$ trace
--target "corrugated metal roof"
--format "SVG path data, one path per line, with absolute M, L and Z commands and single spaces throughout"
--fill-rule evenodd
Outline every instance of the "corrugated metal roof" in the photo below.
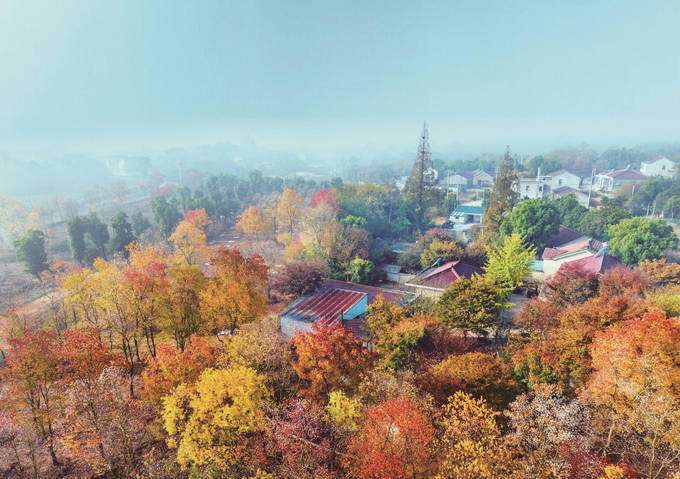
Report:
M 402 291 L 372 286 L 329 279 L 323 279 L 321 286 L 323 288 L 333 288 L 364 293 L 368 296 L 368 305 L 372 304 L 379 295 L 383 296 L 387 301 L 393 304 L 400 304 L 405 293 Z
M 325 288 L 317 293 L 307 296 L 301 297 L 285 310 L 281 315 L 291 317 L 295 319 L 312 322 L 317 320 L 328 323 L 340 319 L 342 315 L 368 295 L 365 293 L 341 289 L 329 288 Z
M 455 215 L 456 213 L 471 214 L 476 214 L 483 215 L 485 210 L 480 206 L 468 205 L 458 205 L 454 210 L 451 215 Z

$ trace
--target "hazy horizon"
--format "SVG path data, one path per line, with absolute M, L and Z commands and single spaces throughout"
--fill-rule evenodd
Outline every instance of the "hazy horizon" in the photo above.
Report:
M 509 4 L 505 2 L 429 2 L 423 6 L 405 2 L 345 2 L 341 4 L 302 2 L 162 2 L 8 1 L 0 3 L 0 50 L 3 60 L 0 77 L 0 150 L 62 153 L 131 154 L 223 142 L 253 142 L 260 147 L 331 156 L 362 150 L 413 151 L 423 119 L 430 124 L 433 150 L 458 148 L 492 152 L 509 143 L 521 153 L 585 143 L 601 149 L 611 145 L 628 146 L 646 142 L 677 142 L 680 105 L 680 9 L 672 2 L 526 2 Z

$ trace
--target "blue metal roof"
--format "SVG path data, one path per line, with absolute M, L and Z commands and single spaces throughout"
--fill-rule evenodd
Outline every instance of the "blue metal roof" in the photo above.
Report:
M 452 214 L 460 213 L 465 214 L 473 214 L 484 215 L 484 208 L 480 206 L 462 205 L 458 205 L 455 209 Z

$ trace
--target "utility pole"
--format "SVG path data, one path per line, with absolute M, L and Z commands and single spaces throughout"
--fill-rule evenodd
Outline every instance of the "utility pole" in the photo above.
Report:
M 592 194 L 592 190 L 594 181 L 594 178 L 596 170 L 595 168 L 592 168 L 590 184 L 588 198 L 587 209 L 591 208 L 590 207 L 590 203 Z

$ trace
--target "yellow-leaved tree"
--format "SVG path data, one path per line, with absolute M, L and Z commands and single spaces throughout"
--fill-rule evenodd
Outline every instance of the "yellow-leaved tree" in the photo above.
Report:
M 270 393 L 264 383 L 264 378 L 252 369 L 244 366 L 234 366 L 224 369 L 206 369 L 193 387 L 182 384 L 163 400 L 163 425 L 169 436 L 168 442 L 169 446 L 177 449 L 177 461 L 184 469 L 190 465 L 201 466 L 211 466 L 222 471 L 237 471 L 245 464 L 250 463 L 247 459 L 254 449 L 252 442 L 263 429 L 265 424 L 263 404 L 270 397 Z
M 174 233 L 170 236 L 169 240 L 173 243 L 173 251 L 174 249 L 173 260 L 174 264 L 184 264 L 193 265 L 198 264 L 204 261 L 208 255 L 207 241 L 205 232 L 187 220 L 183 220 L 178 225 Z
M 236 230 L 244 234 L 264 237 L 270 234 L 274 228 L 274 218 L 269 213 L 269 212 L 255 206 L 250 206 L 242 213 L 236 226 Z
M 437 475 L 437 479 L 478 479 L 511 477 L 513 469 L 512 451 L 503 444 L 500 430 L 495 417 L 499 414 L 493 411 L 482 398 L 475 398 L 469 394 L 458 391 L 452 396 L 444 407 L 444 432 L 440 446 L 444 456 Z

